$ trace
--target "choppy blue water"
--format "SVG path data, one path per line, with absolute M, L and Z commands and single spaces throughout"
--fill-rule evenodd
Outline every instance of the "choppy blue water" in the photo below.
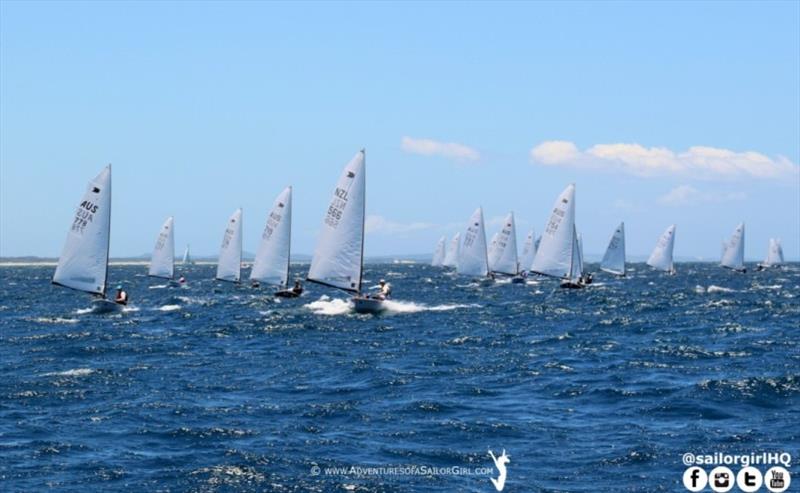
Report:
M 800 266 L 739 275 L 709 264 L 680 264 L 678 276 L 660 275 L 638 264 L 628 280 L 597 275 L 595 285 L 580 291 L 560 290 L 547 279 L 528 286 L 504 284 L 480 288 L 425 265 L 368 265 L 368 283 L 384 276 L 394 284 L 396 300 L 390 313 L 379 317 L 348 314 L 342 294 L 312 285 L 301 299 L 276 301 L 263 291 L 211 281 L 213 266 L 189 267 L 189 289 L 161 288 L 161 282 L 145 277 L 143 266 L 111 266 L 111 285 L 124 280 L 133 306 L 121 316 L 86 315 L 90 296 L 49 285 L 52 267 L 0 267 L 0 479 L 3 491 L 31 491 L 53 488 L 66 491 L 495 491 L 486 474 L 326 476 L 325 466 L 407 466 L 492 468 L 487 449 L 510 454 L 506 491 L 681 491 L 682 453 L 788 451 L 797 459 L 800 433 Z

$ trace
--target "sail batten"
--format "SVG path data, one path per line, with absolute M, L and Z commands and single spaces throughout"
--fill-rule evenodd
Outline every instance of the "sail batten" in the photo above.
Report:
M 292 215 L 292 187 L 287 187 L 276 197 L 267 219 L 262 235 L 261 240 L 250 275 L 250 279 L 279 285 L 287 288 L 290 262 L 291 225 Z
M 605 253 L 601 263 L 601 270 L 616 275 L 625 276 L 626 272 L 625 259 L 626 261 L 625 237 L 624 222 L 622 222 L 615 230 L 610 239 Z
M 238 283 L 240 281 L 241 267 L 242 243 L 242 209 L 240 208 L 233 213 L 228 220 L 220 250 L 216 274 L 216 279 L 222 281 Z
M 172 279 L 174 275 L 174 218 L 169 216 L 162 226 L 155 244 L 148 272 L 148 276 L 168 279 Z
M 111 169 L 110 165 L 105 168 L 90 182 L 77 208 L 52 280 L 54 284 L 94 294 L 105 295 L 106 291 L 110 233 L 111 197 Z
M 467 227 L 464 233 L 464 237 L 459 254 L 457 269 L 458 274 L 480 277 L 487 276 L 489 272 L 487 248 L 482 208 L 480 207 L 475 210 L 470 219 Z
M 673 254 L 676 225 L 673 224 L 666 229 L 659 239 L 653 251 L 647 261 L 647 264 L 656 269 L 669 272 L 674 272 Z
M 572 275 L 573 259 L 576 241 L 575 232 L 575 184 L 570 184 L 559 196 L 555 203 L 550 217 L 542 235 L 531 268 L 532 272 L 556 278 L 568 278 Z
M 338 181 L 324 219 L 322 229 L 307 277 L 309 281 L 355 293 L 360 293 L 362 280 L 365 209 L 365 153 L 362 149 L 345 167 Z

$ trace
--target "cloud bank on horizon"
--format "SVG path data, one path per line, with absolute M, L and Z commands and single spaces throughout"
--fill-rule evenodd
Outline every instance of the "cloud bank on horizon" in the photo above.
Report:
M 532 162 L 546 166 L 564 166 L 577 168 L 616 171 L 643 177 L 670 175 L 678 175 L 699 179 L 734 178 L 781 179 L 800 176 L 800 168 L 786 157 L 780 156 L 773 158 L 754 151 L 737 152 L 727 149 L 705 146 L 694 146 L 680 153 L 664 147 L 647 147 L 634 143 L 597 144 L 584 150 L 579 149 L 573 142 L 560 140 L 542 142 L 531 149 L 530 156 Z

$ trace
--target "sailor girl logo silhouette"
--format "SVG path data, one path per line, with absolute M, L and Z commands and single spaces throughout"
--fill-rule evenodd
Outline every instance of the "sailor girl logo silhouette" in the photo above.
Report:
M 510 463 L 510 456 L 507 454 L 504 448 L 500 457 L 495 457 L 490 448 L 488 452 L 493 459 L 495 466 L 499 473 L 498 478 L 490 478 L 497 491 L 500 492 L 504 489 L 507 473 L 506 464 Z

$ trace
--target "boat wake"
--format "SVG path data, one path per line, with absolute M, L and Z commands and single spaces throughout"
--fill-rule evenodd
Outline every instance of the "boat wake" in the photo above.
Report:
M 423 304 L 406 301 L 390 300 L 384 301 L 385 314 L 391 314 L 393 313 L 400 314 L 426 312 L 435 312 L 448 311 L 466 308 L 481 308 L 480 304 L 443 304 L 430 306 Z M 342 315 L 352 313 L 353 309 L 353 305 L 351 301 L 336 298 L 332 299 L 326 296 L 322 296 L 316 301 L 304 305 L 304 307 L 319 315 Z
M 351 312 L 353 305 L 345 300 L 336 298 L 332 299 L 327 296 L 323 295 L 316 301 L 304 305 L 304 307 L 319 315 L 342 315 Z
M 166 312 L 181 310 L 181 306 L 176 304 L 167 304 L 169 305 L 164 305 L 158 308 L 159 311 Z

